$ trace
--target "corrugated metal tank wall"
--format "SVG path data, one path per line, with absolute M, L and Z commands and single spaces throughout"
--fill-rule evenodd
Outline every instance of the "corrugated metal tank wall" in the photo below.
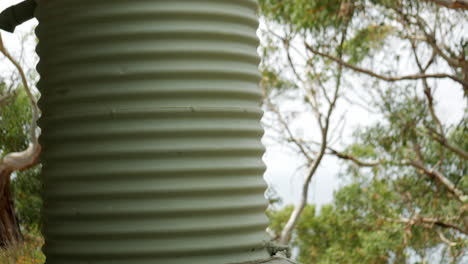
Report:
M 43 231 L 47 241 L 44 249 L 48 264 L 103 264 L 228 263 L 267 258 L 267 252 L 262 248 L 267 220 L 265 215 L 263 147 L 260 142 L 263 132 L 259 121 L 261 117 L 257 45 L 257 2 L 252 0 L 41 0 L 36 14 L 41 24 L 37 27 L 40 81 L 38 86 L 42 94 L 40 103 L 43 113 L 41 120 L 44 170 L 45 223 Z

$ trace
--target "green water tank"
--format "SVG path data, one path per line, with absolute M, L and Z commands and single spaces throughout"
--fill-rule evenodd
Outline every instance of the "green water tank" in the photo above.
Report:
M 45 204 L 43 232 L 46 238 L 44 249 L 48 264 L 155 264 L 196 263 L 211 264 L 235 263 L 267 258 L 268 254 L 264 247 L 265 229 L 267 225 L 265 192 L 262 137 L 261 116 L 257 46 L 257 1 L 250 0 L 39 0 L 36 16 L 40 22 L 37 29 L 40 79 L 38 86 L 41 93 L 40 105 L 43 114 L 40 120 Z

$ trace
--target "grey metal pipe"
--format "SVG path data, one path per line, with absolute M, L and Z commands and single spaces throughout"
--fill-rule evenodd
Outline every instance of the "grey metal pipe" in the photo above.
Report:
M 34 18 L 34 12 L 36 8 L 37 4 L 35 0 L 27 0 L 17 4 L 9 7 L 0 13 L 0 29 L 13 33 L 17 25 L 19 25 L 33 18 Z

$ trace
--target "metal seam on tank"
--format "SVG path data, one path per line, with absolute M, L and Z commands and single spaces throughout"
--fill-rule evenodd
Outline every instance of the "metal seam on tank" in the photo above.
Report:
M 151 120 L 166 121 L 168 118 L 163 115 L 169 115 L 176 120 L 184 120 L 188 118 L 195 119 L 198 121 L 208 121 L 233 120 L 231 121 L 245 120 L 249 122 L 255 121 L 261 114 L 250 107 L 239 108 L 233 107 L 220 109 L 219 107 L 193 107 L 193 109 L 188 109 L 185 107 L 161 107 L 155 108 L 150 107 L 142 108 L 135 107 L 133 108 L 110 108 L 105 111 L 97 112 L 89 115 L 90 120 L 87 122 L 100 122 L 109 121 L 109 116 L 116 118 L 120 121 L 128 121 L 129 117 L 135 120 L 147 121 Z M 77 119 L 81 119 L 85 113 L 82 111 L 74 111 L 70 110 L 66 113 L 57 114 L 46 112 L 45 116 L 49 119 L 48 122 L 62 122 L 64 123 L 77 121 Z M 226 119 L 220 119 L 219 113 L 223 113 Z M 213 126 L 219 128 L 215 123 Z
M 160 100 L 168 99 L 172 99 L 177 95 L 178 100 L 183 99 L 187 100 L 192 99 L 197 99 L 204 98 L 199 101 L 208 99 L 219 100 L 231 100 L 235 99 L 247 103 L 252 103 L 256 104 L 261 97 L 259 94 L 237 93 L 227 93 L 223 94 L 207 93 L 192 93 L 190 96 L 185 93 L 181 94 L 174 93 L 170 94 L 164 93 L 144 93 L 146 92 L 138 93 L 139 92 L 131 93 L 132 92 L 114 94 L 110 91 L 106 93 L 105 92 L 93 94 L 92 92 L 86 94 L 77 94 L 65 96 L 61 95 L 49 95 L 47 99 L 47 104 L 56 106 L 65 105 L 69 103 L 99 103 L 115 101 L 126 101 L 130 99 L 135 100 L 141 99 L 142 100 L 146 99 L 150 96 L 156 97 Z M 225 97 L 229 96 L 229 98 Z
M 162 124 L 164 127 L 157 127 L 157 121 L 164 122 L 164 120 L 158 120 L 152 123 L 147 126 L 132 130 L 129 128 L 121 128 L 117 127 L 102 132 L 98 131 L 102 124 L 97 125 L 94 128 L 92 123 L 83 124 L 80 129 L 88 134 L 87 135 L 73 130 L 76 126 L 57 132 L 48 134 L 43 137 L 46 139 L 53 139 L 59 141 L 63 139 L 74 139 L 78 140 L 87 138 L 91 139 L 99 139 L 105 136 L 113 135 L 117 139 L 124 139 L 132 137 L 132 133 L 139 133 L 142 137 L 157 136 L 163 137 L 170 136 L 192 136 L 195 138 L 211 136 L 215 138 L 236 136 L 240 138 L 247 137 L 255 137 L 263 133 L 262 127 L 247 123 L 238 123 L 235 125 L 227 125 L 229 121 L 236 122 L 236 119 L 232 119 L 225 122 L 220 122 L 220 124 L 206 128 L 202 128 L 188 125 L 178 128 L 173 126 Z M 43 123 L 44 125 L 65 124 L 74 122 L 77 119 L 72 117 L 68 118 L 62 118 Z M 135 120 L 127 125 L 131 125 L 136 121 L 147 121 L 149 118 L 143 118 Z M 100 118 L 92 119 L 98 121 L 103 120 Z M 125 125 L 126 122 L 116 122 Z M 212 121 L 217 121 L 216 119 Z
M 243 84 L 244 82 L 239 81 L 226 84 L 222 87 L 215 87 L 218 85 L 216 81 L 194 84 L 187 87 L 175 87 L 169 90 L 164 90 L 154 91 L 153 86 L 164 83 L 164 81 L 160 81 L 150 85 L 149 82 L 142 81 L 132 82 L 132 84 L 136 86 L 139 82 L 142 87 L 136 87 L 132 90 L 138 95 L 147 93 L 152 95 L 165 96 L 183 96 L 188 97 L 196 95 L 201 96 L 222 96 L 220 95 L 251 97 L 262 97 L 262 92 L 252 88 L 252 85 Z M 44 95 L 47 95 L 47 100 L 50 100 L 50 96 L 66 96 L 70 95 L 77 96 L 86 96 L 93 92 L 98 95 L 103 94 L 108 95 L 113 92 L 112 96 L 126 95 L 131 94 L 127 89 L 123 89 L 123 85 L 127 85 L 127 83 L 119 83 L 119 85 L 105 86 L 100 86 L 96 85 L 83 87 L 79 90 L 73 90 L 69 89 L 74 85 L 68 85 L 64 87 L 59 87 L 55 89 L 50 89 L 50 91 L 44 91 Z M 248 87 L 247 89 L 238 87 L 239 84 Z M 193 93 L 195 95 L 189 95 Z M 258 103 L 258 98 L 256 98 Z
M 139 89 L 134 88 L 134 91 L 112 89 L 112 87 L 102 88 L 95 87 L 91 88 L 85 88 L 76 91 L 68 88 L 61 88 L 65 90 L 49 91 L 51 92 L 44 94 L 48 96 L 46 99 L 49 104 L 58 103 L 62 100 L 70 100 L 70 98 L 78 100 L 88 99 L 93 100 L 92 95 L 97 96 L 108 96 L 112 99 L 129 98 L 125 96 L 131 96 L 136 98 L 140 96 L 157 96 L 157 98 L 169 98 L 173 97 L 180 98 L 209 98 L 226 99 L 233 98 L 253 101 L 258 103 L 262 96 L 260 92 L 254 90 L 236 91 L 234 88 L 230 89 L 205 89 L 207 88 L 179 89 L 175 88 L 170 91 L 155 91 L 149 88 Z
M 153 59 L 162 60 L 166 56 L 174 55 L 174 59 L 176 58 L 175 53 L 182 59 L 187 60 L 191 59 L 194 60 L 198 58 L 208 59 L 211 57 L 230 59 L 231 61 L 248 62 L 249 64 L 258 65 L 259 59 L 257 56 L 247 55 L 237 52 L 201 51 L 192 51 L 188 52 L 167 50 L 162 50 L 158 51 L 124 51 L 109 53 L 104 53 L 88 54 L 88 56 L 84 56 L 80 54 L 76 57 L 69 57 L 65 58 L 60 61 L 52 62 L 47 65 L 42 64 L 41 67 L 50 68 L 57 67 L 71 63 L 84 64 L 91 63 L 95 60 L 107 61 L 109 63 L 116 63 L 120 62 L 126 58 L 134 60 L 155 60 Z
M 208 70 L 203 71 L 199 70 L 176 70 L 165 72 L 160 72 L 156 73 L 148 70 L 147 71 L 133 72 L 131 74 L 123 75 L 118 76 L 119 79 L 124 80 L 153 79 L 160 77 L 158 76 L 169 78 L 174 78 L 178 76 L 184 77 L 186 74 L 188 79 L 190 76 L 199 75 L 226 76 L 228 80 L 231 78 L 239 80 L 239 79 L 246 80 L 255 81 L 260 82 L 260 74 L 256 73 L 255 74 L 248 71 L 242 71 L 240 70 L 236 71 L 218 70 L 220 71 Z M 104 82 L 115 81 L 116 75 L 110 72 L 104 74 L 94 75 L 82 75 L 71 77 L 66 78 L 62 78 L 54 81 L 40 81 L 38 84 L 46 83 L 49 86 L 55 85 L 60 86 L 71 82 L 75 84 L 85 84 L 91 82 L 95 82 L 100 81 Z
M 94 68 L 94 69 L 82 69 L 78 72 L 67 72 L 67 70 L 59 67 L 52 67 L 44 72 L 52 71 L 72 76 L 85 77 L 96 75 L 111 74 L 113 78 L 126 74 L 134 74 L 150 72 L 152 74 L 161 70 L 163 73 L 170 72 L 181 74 L 194 72 L 197 73 L 201 73 L 205 72 L 210 74 L 223 73 L 235 73 L 256 76 L 260 76 L 258 72 L 253 73 L 243 69 L 234 69 L 237 67 L 253 67 L 252 62 L 245 63 L 245 60 L 240 61 L 234 60 L 229 60 L 229 63 L 225 62 L 226 58 L 218 57 L 216 59 L 203 57 L 196 60 L 185 57 L 175 58 L 173 60 L 165 59 L 150 60 L 142 59 L 140 62 L 127 60 L 123 61 L 119 61 L 117 65 L 108 62 L 105 65 L 101 64 L 103 66 L 109 67 L 109 69 L 96 69 L 96 65 L 90 65 L 85 63 L 81 64 L 77 63 L 77 66 L 84 66 Z M 198 68 L 194 68 L 195 65 L 188 65 L 185 63 L 194 63 L 198 62 L 208 64 Z M 165 63 L 167 65 L 149 64 L 152 62 Z M 218 63 L 224 61 L 225 64 Z M 41 69 L 42 65 L 38 68 Z
M 147 108 L 113 108 L 98 112 L 89 113 L 85 111 L 70 111 L 66 113 L 62 113 L 53 115 L 46 112 L 43 116 L 49 118 L 47 119 L 61 120 L 65 119 L 78 121 L 79 119 L 86 118 L 95 119 L 96 121 L 101 118 L 105 119 L 109 118 L 109 114 L 114 117 L 121 116 L 127 116 L 137 117 L 142 115 L 153 114 L 158 115 L 165 114 L 169 114 L 173 115 L 178 114 L 184 114 L 189 117 L 191 114 L 210 113 L 223 113 L 228 115 L 232 114 L 236 114 L 240 117 L 249 118 L 260 118 L 262 114 L 261 110 L 250 108 L 237 108 L 231 107 L 227 108 L 205 107 L 169 107 Z
M 202 71 L 186 70 L 184 71 L 174 71 L 154 73 L 155 72 L 149 72 L 137 74 L 133 74 L 133 76 L 119 76 L 120 81 L 143 80 L 173 80 L 177 77 L 183 80 L 191 79 L 192 78 L 196 80 L 208 76 L 212 76 L 216 80 L 225 79 L 226 81 L 231 80 L 253 81 L 260 82 L 260 74 L 250 74 L 240 71 L 236 72 L 218 71 Z M 80 80 L 75 78 L 75 80 L 66 80 L 69 81 L 75 81 L 72 83 L 76 85 L 78 84 L 95 83 L 93 84 L 102 83 L 107 83 L 110 81 L 115 80 L 115 76 L 98 76 L 99 78 L 94 77 L 89 80 Z M 63 81 L 59 82 L 55 81 L 55 85 L 62 86 L 60 85 L 65 85 L 68 83 Z M 50 80 L 45 84 L 51 85 Z M 40 80 L 41 84 L 46 81 Z
M 66 133 L 44 136 L 43 140 L 53 140 L 57 143 L 64 143 L 72 140 L 75 142 L 80 142 L 80 140 L 99 140 L 111 137 L 121 140 L 124 140 L 128 138 L 133 138 L 135 133 L 138 133 L 140 138 L 159 136 L 162 137 L 171 135 L 174 136 L 178 136 L 189 135 L 193 137 L 207 137 L 205 136 L 216 137 L 229 136 L 235 134 L 240 137 L 258 137 L 263 135 L 263 130 L 259 129 L 239 129 L 234 131 L 226 129 L 227 130 L 194 130 L 186 129 L 182 132 L 177 129 L 163 131 L 151 130 L 148 129 L 144 130 L 124 131 L 104 132 L 99 133 L 97 132 L 93 133 L 88 131 L 86 135 L 76 132 L 76 134 L 70 133 Z

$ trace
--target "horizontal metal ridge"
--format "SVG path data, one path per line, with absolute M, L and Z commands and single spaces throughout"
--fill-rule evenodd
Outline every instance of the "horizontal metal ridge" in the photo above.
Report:
M 255 108 L 249 107 L 209 107 L 205 106 L 201 107 L 185 106 L 187 107 L 169 107 L 129 107 L 125 108 L 121 107 L 115 107 L 111 108 L 106 111 L 92 112 L 86 109 L 71 110 L 65 113 L 51 113 L 44 108 L 42 118 L 43 116 L 44 121 L 40 120 L 40 122 L 48 122 L 51 120 L 58 120 L 79 121 L 82 119 L 98 119 L 109 120 L 109 117 L 114 118 L 142 117 L 143 118 L 174 118 L 185 117 L 192 118 L 195 120 L 204 117 L 220 117 L 224 115 L 225 118 L 242 117 L 249 119 L 258 118 L 257 121 L 262 116 L 263 112 L 259 107 Z
M 112 91 L 117 95 L 124 93 L 128 94 L 129 92 L 140 93 L 147 92 L 151 94 L 172 94 L 178 96 L 183 93 L 188 93 L 223 94 L 227 95 L 236 94 L 262 94 L 258 88 L 258 84 L 242 80 L 221 78 L 217 79 L 213 77 L 207 78 L 203 78 L 203 76 L 193 76 L 195 79 L 183 78 L 172 79 L 164 78 L 151 80 L 143 79 L 138 79 L 114 83 L 105 84 L 104 82 L 91 83 L 85 86 L 79 84 L 71 83 L 58 87 L 49 87 L 40 94 L 45 98 L 52 95 L 83 94 L 94 92 L 98 95 L 101 93 Z M 128 85 L 132 85 L 132 90 L 128 89 Z M 76 87 L 80 87 L 80 89 L 72 89 Z
M 162 69 L 158 71 L 148 70 L 137 71 L 133 70 L 124 74 L 119 74 L 115 72 L 107 71 L 96 72 L 88 71 L 83 74 L 80 74 L 72 76 L 67 76 L 48 81 L 41 79 L 38 83 L 39 88 L 51 86 L 60 86 L 65 85 L 68 83 L 82 84 L 83 85 L 97 82 L 102 83 L 106 83 L 118 81 L 145 80 L 178 79 L 176 78 L 197 80 L 197 79 L 209 76 L 214 79 L 239 80 L 251 81 L 257 83 L 259 82 L 261 77 L 259 73 L 252 73 L 251 71 L 244 69 L 229 70 L 219 69 L 195 69 L 195 64 L 192 69 L 176 69 L 167 71 Z
M 196 252 L 188 256 L 153 256 L 149 254 L 112 257 L 112 255 L 102 256 L 84 256 L 74 257 L 49 255 L 47 258 L 48 262 L 74 264 L 81 264 L 86 261 L 91 261 L 108 264 L 126 264 L 130 263 L 147 264 L 154 264 L 157 257 L 158 263 L 171 264 L 189 263 L 194 264 L 203 264 L 238 263 L 248 261 L 247 263 L 251 263 L 250 261 L 264 260 L 270 255 L 265 255 L 263 250 L 258 248 L 258 245 L 251 248 L 235 248 L 229 251 L 224 250 L 209 253 L 203 252 L 198 253 Z M 262 261 L 258 263 L 267 263 Z M 280 264 L 275 262 L 274 264 Z
M 202 174 L 211 175 L 219 173 L 230 175 L 234 173 L 263 173 L 265 169 L 265 165 L 260 161 L 255 162 L 251 161 L 246 165 L 245 160 L 239 160 L 244 162 L 241 166 L 233 166 L 231 161 L 224 164 L 199 166 L 162 166 L 158 164 L 147 165 L 144 167 L 136 167 L 149 160 L 139 163 L 133 161 L 131 169 L 121 165 L 118 161 L 111 162 L 107 161 L 100 162 L 102 169 L 97 168 L 94 170 L 89 169 L 90 162 L 70 161 L 66 163 L 64 162 L 60 165 L 44 163 L 44 168 L 45 180 L 57 180 L 61 179 L 74 180 L 81 179 L 86 180 L 90 178 L 93 179 L 99 178 L 109 180 L 116 178 L 134 177 L 136 181 L 140 178 L 151 177 L 155 175 L 165 175 L 169 176 L 176 175 L 188 177 L 192 175 L 200 175 Z M 180 163 L 185 162 L 181 158 Z M 163 165 L 165 161 L 160 161 Z
M 191 136 L 193 138 L 204 138 L 209 137 L 215 139 L 223 138 L 224 137 L 229 138 L 235 136 L 239 138 L 239 139 L 249 137 L 262 137 L 264 131 L 259 127 L 244 126 L 240 127 L 221 129 L 223 128 L 189 128 L 185 127 L 181 129 L 167 128 L 160 129 L 147 127 L 145 128 L 122 130 L 117 129 L 109 131 L 99 131 L 85 126 L 81 126 L 79 131 L 68 130 L 52 135 L 46 135 L 42 136 L 42 141 L 47 142 L 61 143 L 86 141 L 89 142 L 111 138 L 122 141 L 134 138 L 136 133 L 140 139 L 158 137 L 162 138 L 183 137 Z M 79 133 L 86 130 L 87 134 Z
M 82 9 L 88 12 L 74 13 L 73 0 L 69 0 L 69 6 L 54 9 L 54 2 L 49 0 L 45 4 L 50 10 L 44 18 L 45 21 L 64 18 L 71 20 L 75 19 L 84 25 L 87 21 L 80 20 L 104 17 L 114 18 L 117 17 L 124 19 L 128 17 L 133 18 L 139 15 L 144 17 L 147 13 L 158 15 L 171 14 L 170 18 L 176 14 L 181 14 L 182 17 L 190 17 L 190 15 L 199 15 L 202 17 L 208 17 L 213 16 L 220 20 L 233 18 L 234 23 L 241 23 L 244 17 L 250 18 L 255 30 L 258 23 L 256 16 L 256 9 L 254 1 L 230 0 L 205 1 L 201 0 L 195 2 L 191 0 L 163 1 L 133 0 L 132 6 L 124 1 L 113 0 L 113 5 L 103 4 L 98 2 L 91 3 L 81 0 L 77 1 Z M 158 16 L 151 19 L 157 19 L 162 16 Z M 40 12 L 36 15 L 41 16 Z M 67 14 L 74 14 L 71 16 Z
M 249 221 L 243 221 L 239 218 L 237 222 L 226 221 L 221 218 L 216 222 L 208 222 L 210 225 L 205 225 L 189 226 L 189 221 L 177 222 L 184 227 L 175 229 L 172 224 L 162 225 L 159 222 L 157 228 L 155 225 L 141 226 L 136 226 L 131 229 L 121 226 L 109 227 L 104 225 L 98 226 L 100 228 L 93 228 L 92 223 L 80 227 L 77 223 L 73 223 L 77 228 L 67 231 L 65 227 L 59 228 L 52 228 L 48 230 L 52 238 L 63 238 L 72 237 L 81 240 L 93 240 L 97 238 L 118 239 L 139 239 L 143 240 L 172 238 L 181 236 L 186 237 L 198 237 L 206 235 L 218 235 L 222 232 L 231 233 L 239 233 L 243 232 L 247 233 L 264 229 L 267 223 L 267 218 L 255 219 L 249 219 Z M 173 224 L 176 223 L 174 218 Z
M 166 199 L 162 200 L 157 197 L 153 200 L 149 199 L 139 199 L 135 201 L 122 199 L 117 199 L 105 201 L 100 200 L 92 201 L 80 202 L 45 200 L 49 207 L 53 207 L 55 210 L 44 209 L 44 213 L 48 215 L 51 219 L 63 217 L 78 218 L 109 217 L 108 218 L 125 216 L 139 217 L 143 216 L 150 217 L 161 217 L 167 215 L 177 216 L 187 214 L 197 214 L 223 212 L 228 210 L 234 212 L 240 212 L 254 208 L 261 214 L 266 206 L 266 202 L 262 193 L 256 193 L 247 195 L 243 194 L 236 197 L 234 195 L 228 196 L 224 199 L 214 196 L 210 198 L 204 198 L 194 197 L 191 199 L 184 198 L 174 199 Z M 210 199 L 217 198 L 216 202 Z M 248 200 L 255 199 L 256 201 Z
M 258 23 L 256 16 L 239 12 L 235 14 L 231 12 L 211 12 L 208 10 L 157 10 L 141 9 L 139 13 L 135 12 L 133 13 L 128 10 L 118 10 L 113 13 L 103 13 L 93 14 L 91 10 L 81 13 L 86 15 L 78 16 L 73 16 L 69 18 L 63 15 L 57 16 L 56 21 L 53 20 L 53 17 L 49 17 L 43 20 L 48 27 L 43 29 L 41 33 L 45 35 L 51 35 L 60 34 L 64 29 L 69 30 L 74 30 L 79 31 L 81 27 L 88 25 L 103 29 L 104 35 L 109 29 L 109 25 L 115 25 L 115 17 L 119 17 L 119 22 L 124 24 L 127 27 L 136 27 L 139 25 L 152 24 L 156 29 L 163 24 L 167 25 L 171 23 L 175 26 L 180 24 L 185 21 L 195 24 L 216 24 L 214 26 L 221 28 L 222 24 L 231 29 L 244 27 L 251 30 L 256 30 Z M 186 28 L 192 25 L 185 25 Z
M 96 52 L 96 47 L 91 46 L 87 50 L 94 50 L 94 52 L 88 52 L 84 53 L 78 51 L 76 54 L 64 57 L 57 61 L 51 60 L 46 64 L 42 62 L 39 67 L 47 69 L 58 68 L 66 66 L 68 64 L 87 64 L 92 65 L 96 60 L 100 60 L 103 63 L 115 63 L 133 61 L 138 60 L 139 62 L 151 60 L 154 61 L 173 60 L 178 59 L 187 61 L 194 60 L 212 60 L 222 58 L 231 62 L 239 62 L 253 65 L 256 67 L 260 61 L 259 57 L 243 50 L 232 50 L 232 48 L 226 48 L 222 51 L 213 50 L 212 48 L 198 49 L 198 50 L 194 47 L 182 49 L 170 49 L 169 46 L 166 50 L 156 49 L 142 48 L 138 50 L 130 50 L 120 49 L 110 50 L 107 48 L 101 52 Z
M 91 43 L 100 42 L 98 43 L 108 42 L 109 46 L 113 42 L 124 42 L 133 39 L 133 43 L 139 41 L 150 41 L 156 34 L 158 39 L 153 39 L 153 42 L 160 42 L 164 40 L 170 41 L 174 41 L 176 40 L 189 42 L 191 41 L 195 42 L 202 40 L 207 41 L 211 41 L 215 44 L 219 44 L 223 42 L 230 42 L 240 44 L 250 45 L 252 50 L 255 48 L 255 44 L 258 43 L 256 38 L 251 37 L 251 35 L 246 35 L 239 32 L 228 32 L 219 30 L 215 32 L 209 31 L 180 29 L 176 31 L 162 32 L 154 32 L 154 29 L 149 30 L 140 29 L 130 32 L 110 32 L 105 36 L 98 34 L 91 34 L 83 36 L 79 42 Z M 63 40 L 60 42 L 53 42 L 47 45 L 43 42 L 37 45 L 36 50 L 39 53 L 52 54 L 57 53 L 59 54 L 69 49 L 74 49 L 80 46 L 73 38 L 69 40 Z M 39 69 L 44 62 L 39 61 L 38 65 Z M 232 41 L 237 40 L 237 42 Z
M 177 258 L 174 261 L 180 261 L 180 257 L 187 256 L 205 256 L 207 262 L 210 259 L 206 257 L 237 252 L 242 256 L 247 257 L 240 252 L 251 252 L 260 251 L 256 253 L 257 257 L 268 255 L 261 251 L 263 245 L 263 241 L 257 243 L 249 242 L 255 237 L 264 237 L 261 232 L 246 234 L 234 234 L 230 236 L 231 239 L 224 237 L 214 237 L 202 239 L 196 238 L 184 241 L 182 245 L 177 241 L 161 241 L 157 243 L 150 241 L 142 241 L 139 243 L 127 239 L 123 240 L 103 241 L 105 243 L 96 243 L 96 241 L 64 241 L 59 244 L 49 242 L 45 244 L 45 249 L 54 253 L 50 255 L 58 257 L 65 256 L 80 260 L 91 259 L 95 261 L 101 259 L 117 260 L 118 258 L 123 257 L 131 263 L 140 259 L 152 257 L 154 262 L 154 258 L 167 257 Z M 133 245 L 132 247 L 125 247 L 127 243 Z M 224 264 L 230 262 L 220 262 Z M 212 242 L 213 240 L 219 242 Z
M 89 198 L 87 199 L 100 198 L 117 198 L 126 197 L 129 199 L 135 199 L 139 197 L 155 197 L 162 196 L 171 197 L 198 196 L 196 195 L 211 194 L 215 195 L 224 194 L 239 194 L 253 192 L 264 192 L 265 184 L 263 180 L 254 175 L 249 175 L 235 174 L 234 177 L 219 176 L 191 177 L 176 177 L 167 178 L 155 176 L 144 179 L 139 179 L 135 183 L 135 177 L 130 176 L 125 179 L 116 179 L 103 186 L 103 179 L 92 179 L 85 181 L 72 180 L 65 178 L 47 182 L 51 191 L 44 195 L 51 198 L 70 197 Z M 66 189 L 68 184 L 72 184 L 75 188 L 71 190 Z
M 55 193 L 52 191 L 43 197 L 50 199 L 58 199 L 62 201 L 78 199 L 85 201 L 86 200 L 91 201 L 101 199 L 110 200 L 114 199 L 118 201 L 124 196 L 129 200 L 133 200 L 151 198 L 156 198 L 185 197 L 189 199 L 207 195 L 227 197 L 231 195 L 238 195 L 247 194 L 255 192 L 260 193 L 264 192 L 266 185 L 262 183 L 254 183 L 250 186 L 241 188 L 230 187 L 223 187 L 214 189 L 210 188 L 201 189 L 191 189 L 187 190 L 182 188 L 178 190 L 147 190 L 139 191 L 123 189 L 119 191 L 108 190 L 104 189 L 97 192 L 79 192 Z

